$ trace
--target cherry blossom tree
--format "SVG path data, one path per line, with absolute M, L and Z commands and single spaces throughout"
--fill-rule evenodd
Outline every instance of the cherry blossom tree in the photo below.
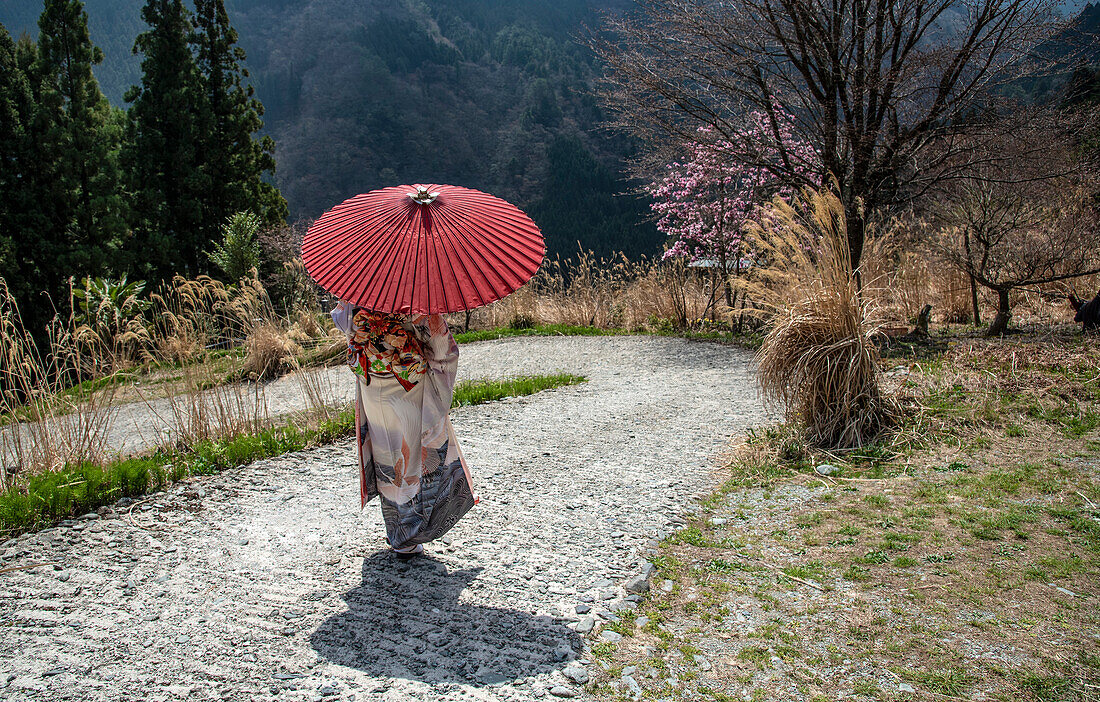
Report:
M 761 146 L 750 163 L 740 158 L 741 150 L 706 126 L 699 127 L 685 159 L 668 164 L 665 172 L 646 188 L 653 200 L 650 207 L 659 217 L 656 227 L 672 241 L 664 255 L 664 259 L 685 258 L 694 263 L 710 261 L 723 276 L 726 305 L 732 308 L 734 303 L 728 278 L 740 273 L 744 254 L 742 232 L 744 225 L 758 217 L 762 206 L 776 196 L 789 199 L 798 185 L 820 186 L 820 161 L 812 146 L 793 137 L 790 117 L 777 109 L 778 121 L 760 112 L 752 113 L 740 136 Z M 795 183 L 780 179 L 765 163 L 786 159 L 797 176 Z

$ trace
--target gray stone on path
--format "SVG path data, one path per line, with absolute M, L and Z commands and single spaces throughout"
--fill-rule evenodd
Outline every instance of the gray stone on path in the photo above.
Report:
M 628 581 L 624 586 L 627 592 L 639 594 L 643 594 L 648 592 L 650 588 L 649 583 L 645 575 L 638 575 Z
M 69 583 L 47 568 L 5 573 L 0 608 L 0 671 L 60 671 L 48 677 L 32 673 L 34 702 L 89 699 L 105 702 L 187 696 L 268 701 L 311 698 L 325 685 L 360 699 L 436 702 L 509 702 L 534 699 L 564 685 L 563 671 L 575 666 L 598 619 L 589 612 L 573 625 L 572 603 L 609 592 L 610 600 L 595 607 L 606 621 L 618 621 L 608 608 L 621 594 L 618 584 L 642 571 L 645 544 L 714 483 L 715 458 L 735 434 L 768 420 L 757 399 L 749 352 L 721 345 L 655 337 L 527 337 L 461 346 L 460 379 L 568 372 L 586 375 L 590 382 L 502 402 L 453 410 L 451 416 L 481 501 L 448 534 L 452 542 L 430 542 L 422 560 L 398 565 L 388 551 L 377 500 L 360 509 L 354 445 L 348 440 L 197 478 L 152 497 L 127 517 L 71 520 L 57 530 L 58 539 L 22 539 L 2 549 L 27 560 L 64 563 Z M 129 407 L 117 417 L 111 435 L 158 427 L 149 407 Z M 282 381 L 269 387 L 270 415 L 296 409 Z M 350 397 L 354 382 L 347 368 L 331 369 L 336 389 Z M 153 677 L 172 684 L 150 691 Z
M 572 664 L 563 669 L 563 674 L 566 678 L 579 685 L 584 685 L 589 681 L 590 677 L 588 671 L 582 666 L 576 664 Z

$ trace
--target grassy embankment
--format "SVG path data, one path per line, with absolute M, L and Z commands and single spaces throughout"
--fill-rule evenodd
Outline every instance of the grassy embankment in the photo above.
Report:
M 725 701 L 747 699 L 865 700 L 966 699 L 1069 701 L 1100 699 L 1100 419 L 1100 344 L 1077 336 L 1064 339 L 1017 338 L 1003 341 L 964 340 L 928 362 L 885 361 L 906 412 L 892 440 L 843 455 L 822 454 L 803 445 L 794 433 L 780 426 L 758 431 L 730 455 L 723 484 L 701 502 L 699 513 L 657 549 L 655 587 L 636 613 L 606 627 L 626 636 L 619 644 L 595 643 L 592 649 L 605 670 L 589 685 L 601 698 L 617 698 L 628 691 L 621 681 L 625 669 L 651 696 Z M 649 618 L 640 629 L 635 614 Z
M 353 410 L 342 410 L 319 422 L 300 417 L 260 431 L 220 440 L 202 441 L 175 451 L 122 459 L 99 465 L 88 463 L 40 473 L 0 495 L 0 536 L 5 538 L 46 526 L 64 518 L 84 513 L 122 498 L 139 496 L 190 476 L 210 474 L 259 460 L 332 442 L 351 435 L 354 418 Z M 495 381 L 465 381 L 456 385 L 452 407 L 475 405 L 510 397 L 529 395 L 548 389 L 585 382 L 585 377 L 568 374 L 527 376 Z

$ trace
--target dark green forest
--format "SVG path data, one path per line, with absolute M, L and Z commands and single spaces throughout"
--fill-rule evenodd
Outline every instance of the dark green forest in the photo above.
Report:
M 134 38 L 133 54 L 140 58 L 140 81 L 125 92 L 126 110 L 110 105 L 93 73 L 106 57 L 91 39 L 85 7 L 80 0 L 44 0 L 35 35 L 24 33 L 16 40 L 0 26 L 0 275 L 22 310 L 23 321 L 38 335 L 54 312 L 68 306 L 68 279 L 103 276 L 162 281 L 177 273 L 195 275 L 211 268 L 209 252 L 231 214 L 249 210 L 270 226 L 286 220 L 286 202 L 266 178 L 275 168 L 272 139 L 255 135 L 262 125 L 263 108 L 254 95 L 241 62 L 245 58 L 221 0 L 197 0 L 192 11 L 179 0 L 147 0 L 139 12 L 145 28 Z
M 591 90 L 598 70 L 589 52 L 574 40 L 586 27 L 598 24 L 599 12 L 628 8 L 627 0 L 541 2 L 534 0 L 442 0 L 346 3 L 334 1 L 225 0 L 256 98 L 264 107 L 262 134 L 274 139 L 275 183 L 288 202 L 290 219 L 313 218 L 346 197 L 378 187 L 416 181 L 448 182 L 481 189 L 512 201 L 531 213 L 543 229 L 551 255 L 573 253 L 578 242 L 604 256 L 618 250 L 634 256 L 659 252 L 662 240 L 649 220 L 646 204 L 628 193 L 634 186 L 623 177 L 623 164 L 635 147 L 630 141 L 599 129 L 604 115 Z M 92 42 L 104 51 L 104 61 L 94 68 L 104 94 L 113 106 L 127 109 L 126 92 L 141 80 L 140 56 L 131 54 L 136 36 L 147 28 L 141 17 L 142 0 L 90 0 L 86 4 Z M 25 30 L 34 37 L 41 6 L 28 2 L 0 4 L 0 20 L 16 38 Z

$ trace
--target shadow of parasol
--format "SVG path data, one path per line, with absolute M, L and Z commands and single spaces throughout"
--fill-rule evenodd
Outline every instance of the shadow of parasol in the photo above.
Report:
M 580 636 L 551 617 L 518 610 L 475 605 L 459 597 L 483 569 L 479 568 L 448 571 L 444 563 L 426 556 L 401 564 L 389 553 L 383 552 L 364 559 L 362 584 L 345 594 L 348 610 L 324 620 L 311 637 L 311 643 L 320 656 L 335 663 L 355 668 L 373 676 L 402 678 L 430 683 L 499 684 L 545 673 L 565 666 L 581 648 Z

